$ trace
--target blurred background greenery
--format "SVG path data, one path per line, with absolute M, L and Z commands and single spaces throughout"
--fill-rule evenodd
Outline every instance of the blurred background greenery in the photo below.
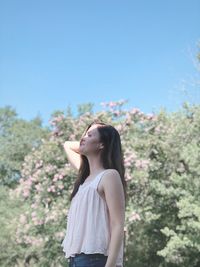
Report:
M 15 110 L 10 107 L 4 107 L 0 109 L 0 176 L 1 180 L 0 197 L 1 201 L 0 212 L 0 266 L 45 266 L 68 266 L 61 247 L 61 243 L 65 235 L 67 211 L 69 206 L 69 196 L 76 174 L 68 163 L 62 146 L 65 140 L 79 140 L 83 131 L 90 122 L 97 118 L 116 127 L 121 135 L 128 188 L 128 200 L 126 209 L 125 246 L 125 255 L 124 259 L 126 267 L 198 267 L 200 263 L 200 196 L 199 192 L 200 184 L 200 106 L 184 103 L 179 111 L 171 113 L 161 110 L 156 114 L 145 114 L 137 108 L 124 111 L 123 106 L 126 101 L 119 101 L 105 104 L 105 109 L 95 114 L 92 110 L 92 103 L 87 103 L 79 106 L 79 114 L 73 118 L 69 107 L 66 112 L 57 111 L 52 114 L 50 127 L 43 128 L 39 117 L 29 122 L 18 118 Z

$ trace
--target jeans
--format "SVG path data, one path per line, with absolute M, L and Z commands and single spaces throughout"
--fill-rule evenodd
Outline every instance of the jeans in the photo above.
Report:
M 75 257 L 70 257 L 69 263 L 69 267 L 105 267 L 107 259 L 107 256 L 98 253 L 94 254 L 87 254 L 82 253 L 75 255 Z

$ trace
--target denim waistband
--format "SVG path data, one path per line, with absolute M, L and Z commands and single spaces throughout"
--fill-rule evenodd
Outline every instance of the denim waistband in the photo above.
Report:
M 82 253 L 78 253 L 80 254 L 75 254 L 75 257 L 83 257 L 81 256 L 87 257 L 87 256 L 91 258 L 94 257 L 94 258 L 99 257 L 108 257 L 103 254 L 99 253 L 88 254 Z

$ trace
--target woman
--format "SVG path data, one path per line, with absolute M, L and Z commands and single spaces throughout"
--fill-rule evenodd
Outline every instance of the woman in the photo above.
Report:
M 80 172 L 74 186 L 71 196 L 71 205 L 68 214 L 68 219 L 66 236 L 62 243 L 63 249 L 66 258 L 69 258 L 69 267 L 123 267 L 124 230 L 125 212 L 125 189 L 126 185 L 124 177 L 124 168 L 120 137 L 118 132 L 113 126 L 105 124 L 96 120 L 88 126 L 83 135 L 80 142 L 74 141 L 67 141 L 64 145 L 68 160 L 75 169 Z

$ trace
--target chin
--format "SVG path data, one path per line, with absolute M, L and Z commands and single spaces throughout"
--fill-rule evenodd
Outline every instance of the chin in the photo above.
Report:
M 79 149 L 79 153 L 82 155 L 86 156 L 83 149 Z

